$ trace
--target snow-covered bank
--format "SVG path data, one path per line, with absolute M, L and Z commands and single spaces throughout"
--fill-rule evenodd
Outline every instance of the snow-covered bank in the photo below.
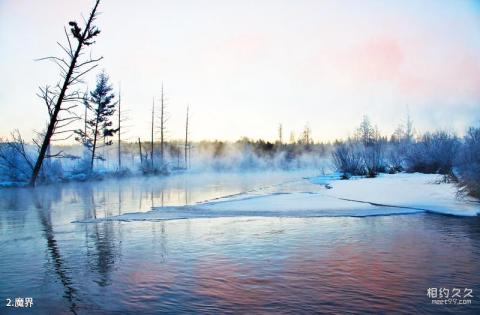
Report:
M 192 218 L 207 218 L 241 216 L 298 217 L 345 216 L 361 217 L 379 215 L 408 214 L 427 212 L 464 216 L 474 216 L 480 214 L 480 203 L 472 199 L 458 199 L 456 195 L 456 188 L 454 184 L 444 183 L 438 183 L 442 176 L 422 174 L 394 174 L 368 179 L 336 180 L 334 176 L 314 177 L 285 182 L 251 191 L 186 206 L 155 208 L 145 213 L 131 213 L 99 219 L 84 221 L 78 221 L 83 223 L 107 220 L 133 221 L 142 220 L 166 220 Z M 328 183 L 329 190 L 324 187 Z
M 402 173 L 393 175 L 385 174 L 376 178 L 366 179 L 367 178 L 337 181 L 330 183 L 334 188 L 328 191 L 328 195 L 346 200 L 351 200 L 389 206 L 415 208 L 427 211 L 445 214 L 468 216 L 474 216 L 480 214 L 480 203 L 471 197 L 457 198 L 457 187 L 452 183 L 442 183 L 443 176 L 431 174 L 406 174 Z M 312 179 L 315 183 L 315 178 Z

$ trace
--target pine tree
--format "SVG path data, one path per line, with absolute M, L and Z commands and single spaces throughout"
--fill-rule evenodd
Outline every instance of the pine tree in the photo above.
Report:
M 97 159 L 103 159 L 105 158 L 97 153 L 97 149 L 102 146 L 107 146 L 112 145 L 113 141 L 108 139 L 120 130 L 117 128 L 112 128 L 113 122 L 111 121 L 116 110 L 117 102 L 114 102 L 115 95 L 111 92 L 113 87 L 109 84 L 109 77 L 104 71 L 98 75 L 96 87 L 94 91 L 90 92 L 90 97 L 84 99 L 84 104 L 87 111 L 91 113 L 89 120 L 87 115 L 85 118 L 85 129 L 83 130 L 79 129 L 74 132 L 77 134 L 76 140 L 84 145 L 91 153 L 90 170 L 93 170 L 94 160 Z M 103 145 L 100 144 L 100 140 L 103 140 Z

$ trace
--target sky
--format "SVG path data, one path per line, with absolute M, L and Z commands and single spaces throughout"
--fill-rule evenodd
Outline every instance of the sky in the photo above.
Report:
M 442 128 L 462 134 L 469 125 L 480 125 L 480 2 L 459 0 L 370 1 L 272 0 L 202 0 L 138 1 L 102 0 L 97 25 L 102 31 L 92 49 L 92 56 L 104 56 L 97 70 L 107 71 L 116 89 L 121 85 L 123 107 L 127 116 L 125 140 L 148 139 L 152 99 L 159 99 L 163 81 L 169 118 L 167 125 L 169 139 L 183 138 L 186 106 L 190 106 L 192 140 L 210 139 L 235 140 L 243 136 L 275 140 L 279 123 L 283 125 L 285 139 L 293 132 L 298 135 L 307 123 L 316 141 L 326 141 L 350 136 L 364 115 L 368 115 L 382 133 L 389 134 L 410 114 L 419 133 Z M 63 27 L 71 20 L 81 21 L 81 13 L 88 15 L 94 0 L 66 1 L 0 0 L 0 136 L 4 137 L 17 127 L 26 139 L 33 137 L 33 131 L 43 129 L 48 111 L 36 95 L 38 87 L 58 82 L 58 72 L 53 63 L 34 61 L 42 57 L 62 54 L 56 41 L 65 42 Z M 85 84 L 93 90 L 96 73 L 89 73 Z

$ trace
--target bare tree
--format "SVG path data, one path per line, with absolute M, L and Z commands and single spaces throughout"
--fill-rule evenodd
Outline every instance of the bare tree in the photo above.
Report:
M 166 116 L 165 107 L 166 105 L 165 100 L 163 83 L 162 82 L 161 95 L 161 99 L 160 120 L 160 149 L 161 165 L 162 169 L 164 165 L 164 160 L 165 156 L 164 151 L 165 153 L 165 141 L 166 123 L 167 119 Z
M 155 99 L 153 98 L 152 108 L 151 133 L 151 169 L 153 172 L 154 166 L 154 159 L 153 161 L 154 153 L 154 130 L 155 112 Z
M 185 153 L 184 151 L 185 163 L 185 169 L 188 169 L 188 152 L 189 144 L 188 140 L 189 130 L 189 106 L 187 106 L 186 118 L 185 133 L 185 142 L 184 147 Z
M 142 167 L 143 164 L 143 160 L 142 149 L 141 142 L 140 138 L 138 138 L 139 151 L 140 159 L 140 163 Z
M 123 172 L 122 167 L 123 163 L 122 159 L 122 155 L 128 152 L 128 139 L 126 141 L 125 138 L 128 138 L 128 128 L 132 126 L 128 124 L 129 122 L 128 115 L 129 117 L 129 109 L 125 105 L 121 103 L 121 87 L 119 82 L 119 93 L 117 111 L 117 123 L 118 129 L 117 138 L 118 144 L 117 142 L 118 166 L 118 171 Z
M 62 79 L 52 88 L 48 86 L 44 88 L 40 88 L 39 96 L 44 100 L 48 110 L 49 118 L 48 126 L 44 136 L 42 145 L 40 147 L 38 156 L 31 174 L 30 185 L 34 186 L 51 142 L 54 135 L 70 133 L 74 130 L 65 130 L 64 128 L 68 126 L 79 117 L 72 111 L 83 98 L 78 90 L 69 91 L 75 85 L 82 82 L 82 77 L 97 66 L 97 62 L 102 58 L 93 59 L 91 57 L 84 61 L 78 60 L 84 53 L 84 49 L 94 43 L 94 38 L 101 32 L 93 23 L 97 14 L 97 10 L 100 0 L 96 1 L 83 30 L 74 20 L 69 22 L 70 30 L 70 34 L 64 28 L 68 46 L 57 43 L 66 54 L 67 58 L 63 58 L 52 56 L 41 59 L 54 61 L 60 69 Z M 72 46 L 71 38 L 77 41 L 76 48 Z
M 349 139 L 345 142 L 336 142 L 334 149 L 332 153 L 333 162 L 337 170 L 342 173 L 342 179 L 347 179 L 354 175 L 364 175 L 364 170 L 361 151 L 358 143 Z
M 453 172 L 453 168 L 460 146 L 460 142 L 457 136 L 453 133 L 445 131 L 436 131 L 436 132 L 424 134 L 409 150 L 406 157 L 407 171 L 411 172 L 436 173 L 454 176 Z
M 278 133 L 278 141 L 281 146 L 283 143 L 283 128 L 282 124 L 279 124 Z
M 308 146 L 313 143 L 313 140 L 311 138 L 311 129 L 308 123 L 304 126 L 304 130 L 302 132 L 300 140 L 299 138 L 299 143 L 304 145 Z
M 357 129 L 355 134 L 357 139 L 358 140 L 362 142 L 364 146 L 368 146 L 374 143 L 375 141 L 375 129 L 372 125 L 369 118 L 365 115 L 363 117 L 359 127 Z
M 414 133 L 413 121 L 412 120 L 410 114 L 410 113 L 407 109 L 407 117 L 405 125 L 405 137 L 406 139 L 409 143 L 413 141 Z
M 118 169 L 120 172 L 121 166 L 121 87 L 119 87 L 118 107 Z
M 291 131 L 290 134 L 289 140 L 290 144 L 295 144 L 296 142 L 296 137 L 294 131 Z
M 384 143 L 386 142 L 379 134 L 377 130 L 374 137 L 371 141 L 371 143 L 367 146 L 364 145 L 362 150 L 363 156 L 363 160 L 366 171 L 366 175 L 369 177 L 373 177 L 377 176 L 379 172 L 384 172 L 386 167 L 385 168 Z
M 28 178 L 32 171 L 34 166 L 30 156 L 27 151 L 25 142 L 21 136 L 20 132 L 16 130 L 11 133 L 12 140 L 6 140 L 0 139 L 0 166 L 5 169 L 5 172 L 9 173 L 9 177 L 14 180 L 20 179 L 24 180 Z

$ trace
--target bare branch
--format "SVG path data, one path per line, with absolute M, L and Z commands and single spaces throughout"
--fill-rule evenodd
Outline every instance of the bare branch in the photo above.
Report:
M 69 47 L 70 55 L 73 56 L 73 48 L 72 50 L 71 42 L 69 38 L 68 31 L 67 33 L 66 27 L 64 27 L 64 31 L 66 36 Z
M 84 75 L 98 66 L 99 65 L 95 65 L 91 67 L 85 71 L 84 71 L 69 81 L 70 83 L 71 84 L 78 80 L 80 77 Z
M 73 58 L 73 54 L 69 54 L 71 53 L 59 42 L 57 42 L 57 43 L 67 55 L 71 58 Z
M 76 66 L 77 69 L 85 65 L 92 63 L 97 62 L 103 59 L 103 56 L 95 59 L 91 59 L 90 57 L 90 60 L 84 62 Z
M 63 138 L 54 139 L 52 136 L 51 142 L 52 141 L 62 141 L 67 140 L 73 136 L 73 133 L 71 133 L 71 134 Z

